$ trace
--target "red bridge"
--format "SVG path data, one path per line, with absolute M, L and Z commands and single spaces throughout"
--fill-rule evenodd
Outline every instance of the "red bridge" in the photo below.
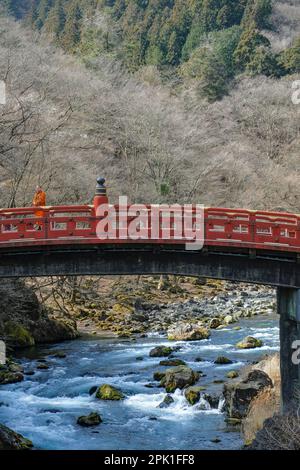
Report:
M 38 208 L 0 209 L 0 277 L 50 276 L 55 275 L 104 275 L 169 274 L 204 277 L 265 284 L 276 286 L 278 294 L 278 312 L 280 316 L 282 395 L 283 408 L 287 412 L 290 408 L 299 409 L 300 366 L 292 361 L 295 341 L 300 339 L 300 215 L 284 213 L 230 209 L 206 208 L 204 212 L 204 245 L 201 250 L 187 250 L 185 244 L 191 242 L 178 228 L 177 224 L 183 214 L 180 209 L 170 215 L 161 211 L 157 236 L 153 237 L 151 230 L 151 206 L 146 207 L 147 228 L 140 239 L 132 240 L 124 236 L 124 219 L 129 225 L 135 217 L 124 218 L 124 208 L 114 207 L 118 218 L 109 238 L 104 240 L 97 237 L 97 227 L 104 217 L 97 217 L 95 206 L 70 206 Z M 196 208 L 191 208 L 192 225 L 197 229 Z M 164 220 L 167 216 L 170 229 L 166 232 Z M 42 210 L 44 216 L 37 218 L 35 212 Z
M 170 214 L 162 209 L 160 212 L 159 233 L 157 237 L 151 239 L 151 206 L 147 206 L 148 216 L 147 232 L 138 240 L 131 240 L 119 234 L 124 218 L 124 214 L 118 206 L 114 206 L 117 216 L 118 223 L 115 229 L 116 237 L 110 236 L 106 239 L 99 239 L 96 234 L 97 224 L 105 217 L 97 217 L 94 206 L 61 206 L 41 208 L 44 214 L 43 218 L 35 217 L 36 208 L 0 209 L 0 248 L 51 245 L 85 244 L 122 244 L 126 243 L 133 244 L 140 243 L 164 245 L 182 245 L 191 241 L 185 235 L 181 225 L 181 233 L 176 230 L 176 221 L 182 215 L 182 210 L 178 209 Z M 233 209 L 205 208 L 204 213 L 204 247 L 222 247 L 226 249 L 236 249 L 261 250 L 269 252 L 300 253 L 300 215 L 286 213 Z M 195 208 L 190 210 L 194 228 L 196 223 Z M 166 238 L 167 224 L 163 224 L 165 218 L 170 224 L 171 228 Z M 131 223 L 135 217 L 126 215 L 126 222 Z

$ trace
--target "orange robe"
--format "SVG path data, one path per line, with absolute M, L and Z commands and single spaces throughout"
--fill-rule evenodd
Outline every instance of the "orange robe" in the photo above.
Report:
M 36 192 L 33 199 L 33 206 L 37 207 L 41 207 L 46 206 L 46 193 L 42 191 L 40 192 Z M 42 217 L 44 216 L 44 212 L 42 211 L 36 211 L 35 214 L 36 217 Z

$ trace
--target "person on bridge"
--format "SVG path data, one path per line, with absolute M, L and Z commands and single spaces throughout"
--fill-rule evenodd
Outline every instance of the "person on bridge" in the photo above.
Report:
M 38 187 L 37 185 L 33 200 L 33 206 L 36 207 L 40 208 L 46 206 L 46 194 L 39 185 Z M 35 217 L 43 217 L 44 215 L 44 211 L 40 210 L 36 210 L 38 211 L 35 211 Z M 37 230 L 41 230 L 42 228 L 41 223 L 37 221 L 36 226 Z

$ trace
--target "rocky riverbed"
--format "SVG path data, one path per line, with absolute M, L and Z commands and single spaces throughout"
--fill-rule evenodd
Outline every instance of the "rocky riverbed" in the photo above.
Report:
M 213 329 L 225 327 L 229 324 L 238 323 L 241 318 L 249 318 L 263 314 L 274 314 L 276 306 L 275 290 L 262 286 L 227 283 L 221 283 L 217 281 L 211 281 L 205 286 L 201 286 L 187 297 L 188 288 L 183 297 L 181 292 L 176 295 L 181 299 L 176 301 L 176 296 L 170 294 L 169 299 L 156 299 L 155 304 L 152 300 L 154 296 L 149 295 L 142 298 L 138 294 L 132 295 L 130 291 L 115 294 L 115 299 L 112 292 L 113 304 L 108 306 L 106 312 L 99 312 L 100 306 L 96 303 L 88 304 L 88 308 L 82 307 L 78 309 L 77 317 L 78 327 L 81 332 L 102 335 L 104 331 L 112 333 L 120 337 L 130 337 L 137 334 L 152 332 L 163 334 L 178 324 L 187 323 L 202 325 L 209 329 Z
M 6 439 L 2 446 L 13 444 L 30 447 L 30 442 L 22 439 L 19 433 L 32 441 L 35 448 L 60 449 L 238 449 L 243 444 L 238 425 L 245 414 L 245 395 L 248 404 L 261 388 L 269 385 L 267 378 L 260 375 L 239 378 L 241 369 L 259 360 L 262 355 L 278 351 L 278 319 L 275 313 L 274 292 L 268 288 L 248 285 L 218 284 L 213 281 L 190 298 L 179 298 L 170 295 L 170 299 L 154 303 L 152 294 L 142 299 L 118 293 L 118 304 L 113 300 L 105 318 L 97 305 L 89 306 L 89 318 L 86 305 L 76 318 L 82 338 L 62 345 L 36 346 L 17 352 L 17 363 L 10 360 L 0 371 L 0 421 L 3 425 L 0 435 Z M 8 427 L 18 432 L 9 434 Z

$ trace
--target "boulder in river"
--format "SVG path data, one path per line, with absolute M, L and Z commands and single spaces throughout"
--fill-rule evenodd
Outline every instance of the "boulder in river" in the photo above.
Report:
M 251 401 L 258 395 L 260 391 L 268 387 L 273 387 L 272 379 L 264 372 L 259 370 L 254 370 L 249 373 L 245 379 L 239 382 L 231 382 L 225 384 L 223 394 L 224 394 L 225 402 L 224 408 L 227 413 L 229 418 L 241 419 L 246 417 Z
M 216 329 L 220 326 L 221 326 L 222 323 L 220 319 L 218 318 L 212 318 L 209 323 L 209 328 L 212 329 Z
M 13 431 L 5 426 L 1 424 L 0 425 L 0 450 L 30 450 L 33 446 L 32 442 L 21 435 Z
M 160 381 L 164 378 L 166 373 L 161 371 L 156 371 L 158 372 L 154 372 L 153 377 L 154 380 L 156 381 Z
M 169 340 L 188 341 L 202 340 L 210 338 L 210 331 L 202 325 L 180 322 L 169 328 L 167 333 Z
M 234 317 L 232 315 L 229 315 L 225 316 L 225 317 L 223 321 L 225 325 L 228 325 L 234 323 L 235 321 Z
M 235 370 L 231 371 L 230 370 L 227 374 L 227 378 L 232 379 L 238 378 L 239 376 L 239 372 Z
M 199 378 L 199 373 L 186 366 L 179 366 L 173 368 L 167 369 L 164 376 L 161 381 L 161 386 L 165 387 L 167 393 L 173 393 L 177 388 L 182 389 L 186 386 L 195 384 Z
M 96 394 L 96 398 L 104 400 L 108 400 L 117 401 L 121 400 L 125 398 L 124 394 L 121 391 L 114 387 L 108 384 L 103 384 L 105 385 L 100 386 L 97 391 Z
M 258 348 L 263 346 L 263 341 L 253 337 L 249 336 L 245 338 L 235 346 L 239 349 L 251 349 Z
M 77 424 L 84 427 L 90 427 L 99 425 L 102 421 L 102 419 L 100 415 L 96 412 L 92 412 L 87 416 L 82 416 L 77 419 Z
M 228 358 L 224 356 L 219 356 L 214 362 L 214 364 L 219 365 L 228 365 L 233 363 L 233 361 Z
M 150 357 L 167 357 L 171 355 L 174 351 L 174 349 L 170 347 L 164 346 L 158 346 L 154 348 L 149 352 Z
M 178 359 L 167 359 L 169 360 L 164 360 L 160 361 L 159 365 L 163 366 L 174 367 L 182 365 L 186 365 L 185 361 Z
M 193 405 L 194 405 L 200 401 L 201 396 L 201 392 L 205 390 L 205 387 L 197 386 L 191 386 L 185 389 L 185 397 L 190 404 Z
M 173 402 L 174 404 L 174 400 L 171 395 L 167 394 L 169 395 L 166 395 L 162 403 L 160 403 L 158 407 L 162 409 L 165 408 L 169 407 Z
M 8 359 L 5 365 L 0 365 L 0 385 L 2 385 L 16 383 L 20 382 L 24 380 L 23 370 L 21 366 L 19 364 L 15 363 Z

